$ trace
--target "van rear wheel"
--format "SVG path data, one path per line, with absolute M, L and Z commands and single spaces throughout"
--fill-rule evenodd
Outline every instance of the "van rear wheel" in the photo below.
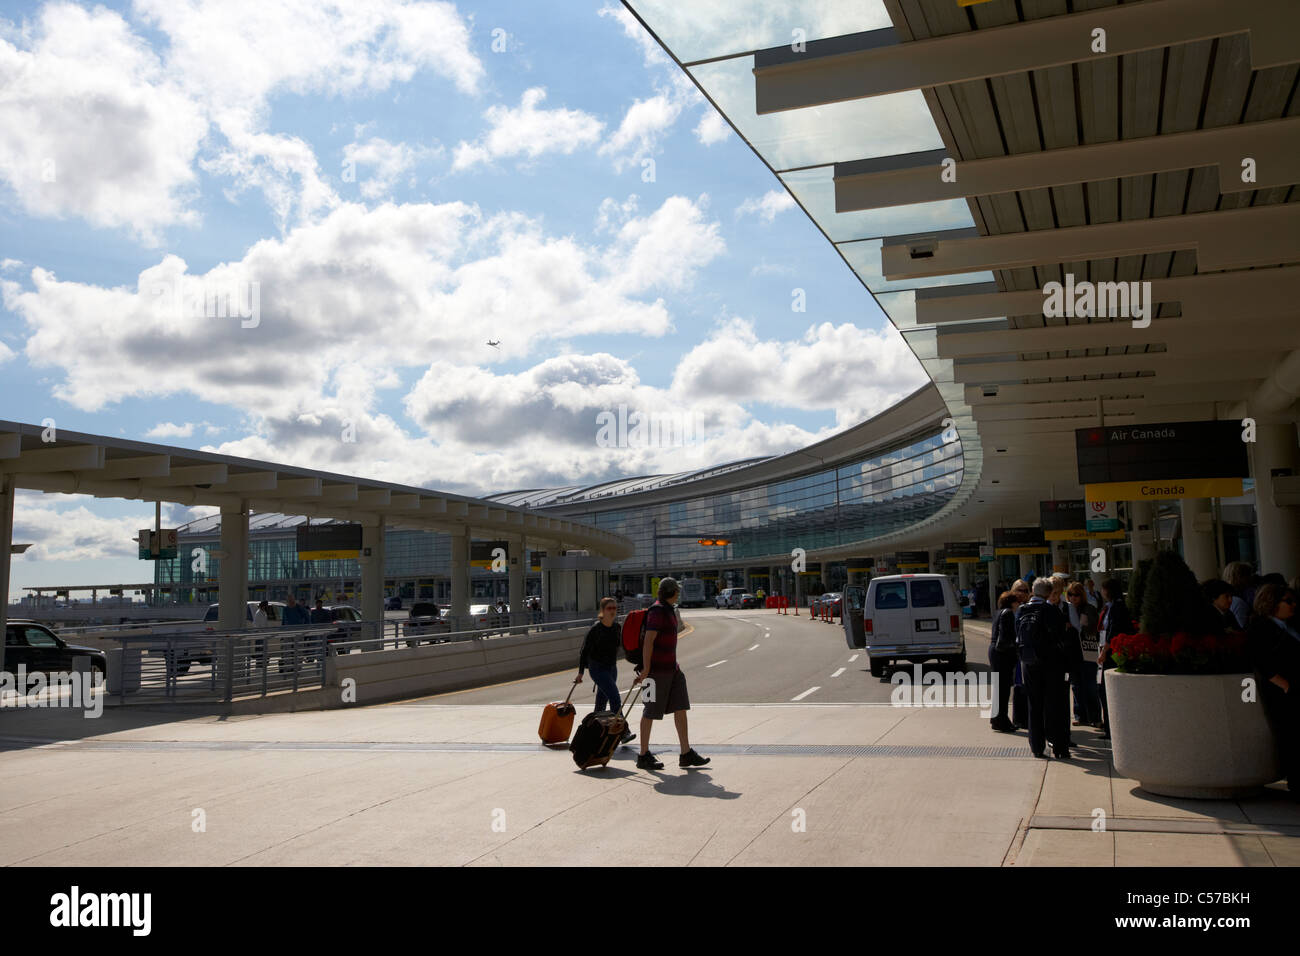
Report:
M 882 658 L 870 658 L 870 672 L 873 677 L 879 678 L 883 676 L 885 671 L 886 661 Z
M 960 655 L 955 657 L 948 658 L 948 663 L 953 669 L 964 670 L 966 667 L 966 656 L 964 652 Z

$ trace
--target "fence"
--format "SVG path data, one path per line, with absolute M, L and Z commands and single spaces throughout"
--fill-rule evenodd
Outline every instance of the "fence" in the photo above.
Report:
M 481 616 L 482 626 L 456 632 L 444 621 L 415 622 L 403 621 L 336 622 L 329 625 L 284 626 L 228 632 L 132 634 L 122 630 L 111 637 L 120 647 L 109 651 L 108 694 L 117 701 L 227 703 L 235 699 L 319 688 L 326 684 L 327 657 L 387 651 L 430 645 L 482 641 L 497 637 L 542 634 L 590 625 L 591 619 L 512 624 L 509 614 Z

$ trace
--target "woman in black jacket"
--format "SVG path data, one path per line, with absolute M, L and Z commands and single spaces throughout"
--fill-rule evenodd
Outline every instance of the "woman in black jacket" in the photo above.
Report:
M 1016 728 L 1008 716 L 1008 703 L 1014 682 L 1015 667 L 1017 663 L 1015 625 L 1015 613 L 1022 600 L 1019 592 L 1005 591 L 998 600 L 998 613 L 994 618 L 988 656 L 991 670 L 997 675 L 997 706 L 991 718 L 991 728 L 997 732 L 1014 733 Z
M 1293 800 L 1300 799 L 1300 631 L 1297 627 L 1297 594 L 1289 588 L 1275 584 L 1264 584 L 1256 593 L 1253 617 L 1247 631 L 1247 650 L 1256 673 L 1261 700 L 1277 741 L 1280 760 L 1288 782 L 1289 794 Z

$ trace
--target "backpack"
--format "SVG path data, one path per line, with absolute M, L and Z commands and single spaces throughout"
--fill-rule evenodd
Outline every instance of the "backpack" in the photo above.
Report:
M 1067 659 L 1067 634 L 1050 635 L 1042 619 L 1043 613 L 1060 613 L 1048 604 L 1027 604 L 1018 613 L 1016 621 L 1016 643 L 1022 662 L 1027 664 L 1044 663 L 1061 663 Z
M 622 629 L 622 641 L 625 659 L 635 667 L 639 669 L 642 665 L 642 642 L 644 637 L 646 609 L 636 609 L 626 615 Z

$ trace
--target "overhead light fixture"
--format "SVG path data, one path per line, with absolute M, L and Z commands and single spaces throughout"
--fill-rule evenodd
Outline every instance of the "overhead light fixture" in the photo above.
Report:
M 984 385 L 982 388 L 982 393 L 984 397 L 997 397 L 999 390 L 999 385 Z

